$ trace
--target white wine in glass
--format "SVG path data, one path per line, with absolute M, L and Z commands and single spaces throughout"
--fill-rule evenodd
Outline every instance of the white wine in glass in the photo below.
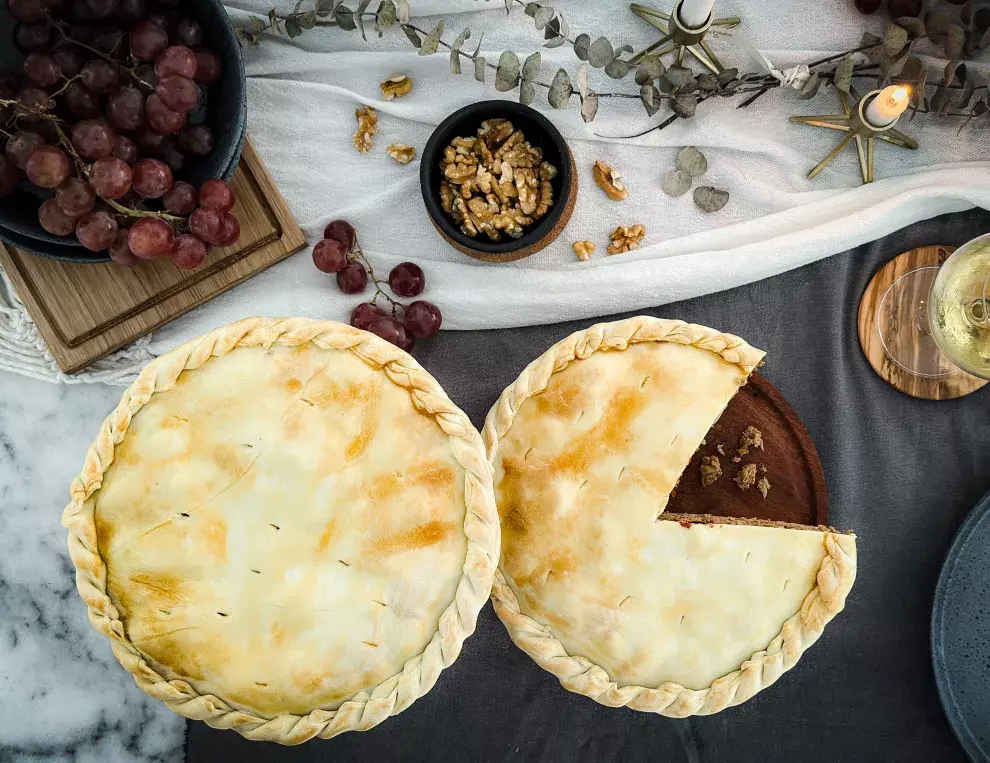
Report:
M 939 270 L 931 290 L 928 309 L 930 327 L 934 341 L 955 365 L 967 372 L 981 378 L 990 379 L 990 233 L 965 244 L 954 252 Z

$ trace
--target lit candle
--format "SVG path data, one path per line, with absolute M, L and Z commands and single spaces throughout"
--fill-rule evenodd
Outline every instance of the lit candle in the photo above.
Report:
M 906 110 L 910 95 L 908 89 L 902 86 L 888 86 L 875 97 L 867 106 L 865 113 L 866 121 L 874 127 L 885 127 L 891 123 Z
M 714 0 L 682 0 L 678 9 L 679 19 L 682 25 L 689 29 L 697 29 L 703 27 L 711 15 L 714 3 Z

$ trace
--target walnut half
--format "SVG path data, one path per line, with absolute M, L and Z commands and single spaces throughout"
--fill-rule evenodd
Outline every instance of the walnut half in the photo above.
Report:
M 367 153 L 372 147 L 372 138 L 377 132 L 377 114 L 374 108 L 370 106 L 366 106 L 355 111 L 355 116 L 357 119 L 358 127 L 353 137 L 354 144 L 358 151 L 362 153 Z
M 389 156 L 399 163 L 404 165 L 410 163 L 415 156 L 415 148 L 405 144 L 397 143 L 388 147 L 387 152 Z
M 595 162 L 593 170 L 595 181 L 603 190 L 609 198 L 617 201 L 624 200 L 627 196 L 627 190 L 621 181 L 621 174 L 611 168 L 600 160 Z
M 579 260 L 584 261 L 589 260 L 596 247 L 594 243 L 590 241 L 585 240 L 583 241 L 575 241 L 572 245 L 572 247 Z
M 630 226 L 618 226 L 610 236 L 611 242 L 608 246 L 606 251 L 610 254 L 617 254 L 627 252 L 637 248 L 645 235 L 646 229 L 644 225 L 640 224 Z
M 401 74 L 395 74 L 379 84 L 383 95 L 384 100 L 389 101 L 397 97 L 401 97 L 410 93 L 413 86 L 413 81 L 409 76 Z

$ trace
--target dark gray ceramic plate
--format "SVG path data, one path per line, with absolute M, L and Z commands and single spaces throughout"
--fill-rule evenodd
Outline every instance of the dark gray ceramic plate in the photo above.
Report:
M 986 494 L 962 525 L 949 550 L 940 575 L 934 599 L 931 630 L 933 668 L 941 701 L 947 717 L 958 739 L 973 762 L 990 761 L 990 634 L 990 494 Z

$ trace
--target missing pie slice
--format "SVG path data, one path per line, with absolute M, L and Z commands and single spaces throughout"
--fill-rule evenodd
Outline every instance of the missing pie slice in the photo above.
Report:
M 482 437 L 495 472 L 496 497 L 502 528 L 502 553 L 493 591 L 494 606 L 514 642 L 570 689 L 610 706 L 625 706 L 675 717 L 713 713 L 748 699 L 792 667 L 842 607 L 855 576 L 855 537 L 828 529 L 751 520 L 663 514 L 670 495 L 700 442 L 765 355 L 738 337 L 682 322 L 640 317 L 593 327 L 568 337 L 528 366 L 490 411 Z

